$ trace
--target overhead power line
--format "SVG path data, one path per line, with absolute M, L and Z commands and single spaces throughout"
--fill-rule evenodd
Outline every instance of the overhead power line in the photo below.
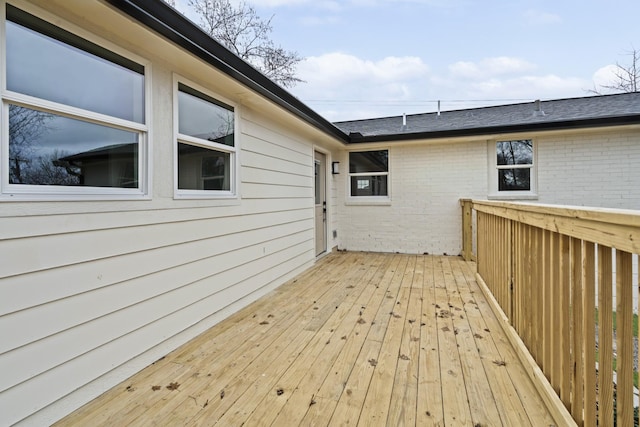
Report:
M 406 106 L 417 105 L 415 106 L 437 103 L 477 103 L 500 102 L 522 102 L 531 101 L 531 98 L 513 98 L 509 99 L 452 99 L 418 100 L 409 100 L 405 101 L 401 100 L 362 100 L 348 99 L 344 100 L 336 99 L 307 99 L 302 101 L 309 103 L 340 104 L 363 104 L 374 105 L 397 106 Z

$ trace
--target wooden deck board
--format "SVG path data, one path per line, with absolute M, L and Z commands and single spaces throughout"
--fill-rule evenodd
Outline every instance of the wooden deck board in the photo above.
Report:
M 307 425 L 421 425 L 554 425 L 553 419 L 539 397 L 474 280 L 475 265 L 456 257 L 388 254 L 334 253 L 318 261 L 314 267 L 232 316 L 57 423 L 61 425 Z M 165 388 L 172 381 L 180 384 L 176 391 Z

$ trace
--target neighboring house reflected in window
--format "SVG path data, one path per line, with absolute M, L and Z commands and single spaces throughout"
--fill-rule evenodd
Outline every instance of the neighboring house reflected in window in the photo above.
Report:
M 137 161 L 137 144 L 132 143 L 128 144 L 117 144 L 99 148 L 85 152 L 59 158 L 56 162 L 56 166 L 64 167 L 68 173 L 77 177 L 80 185 L 104 187 L 136 188 L 138 184 Z

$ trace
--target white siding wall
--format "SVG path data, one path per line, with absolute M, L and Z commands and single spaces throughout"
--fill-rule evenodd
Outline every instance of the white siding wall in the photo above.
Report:
M 358 206 L 345 204 L 348 181 L 348 167 L 343 167 L 342 182 L 338 187 L 340 200 L 339 231 L 340 249 L 406 253 L 459 254 L 461 245 L 461 211 L 458 199 L 466 197 L 486 198 L 487 190 L 486 170 L 487 166 L 486 145 L 482 142 L 464 142 L 404 146 L 392 145 L 375 149 L 389 148 L 391 204 L 387 206 L 375 205 Z M 348 159 L 346 153 L 342 161 L 348 166 Z
M 187 76 L 213 91 L 224 83 L 217 80 L 208 81 L 196 73 L 189 75 L 192 64 L 183 63 L 175 70 L 163 59 L 141 52 L 152 61 L 153 103 L 151 135 L 153 179 L 151 200 L 98 202 L 3 202 L 0 210 L 0 425 L 22 421 L 26 424 L 45 425 L 55 421 L 300 272 L 314 263 L 313 150 L 318 140 L 275 120 L 236 99 L 241 116 L 239 141 L 241 166 L 240 199 L 233 201 L 173 200 L 173 71 Z

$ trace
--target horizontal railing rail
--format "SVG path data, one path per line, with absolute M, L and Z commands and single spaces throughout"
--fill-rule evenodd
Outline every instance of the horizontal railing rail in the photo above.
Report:
M 640 251 L 640 212 L 634 211 L 468 200 L 462 200 L 463 216 L 463 256 L 471 260 L 474 235 L 478 278 L 493 296 L 509 326 L 517 335 L 548 383 L 548 390 L 555 392 L 577 425 L 592 426 L 637 426 L 638 336 L 638 255 Z M 471 220 L 473 210 L 475 221 Z

